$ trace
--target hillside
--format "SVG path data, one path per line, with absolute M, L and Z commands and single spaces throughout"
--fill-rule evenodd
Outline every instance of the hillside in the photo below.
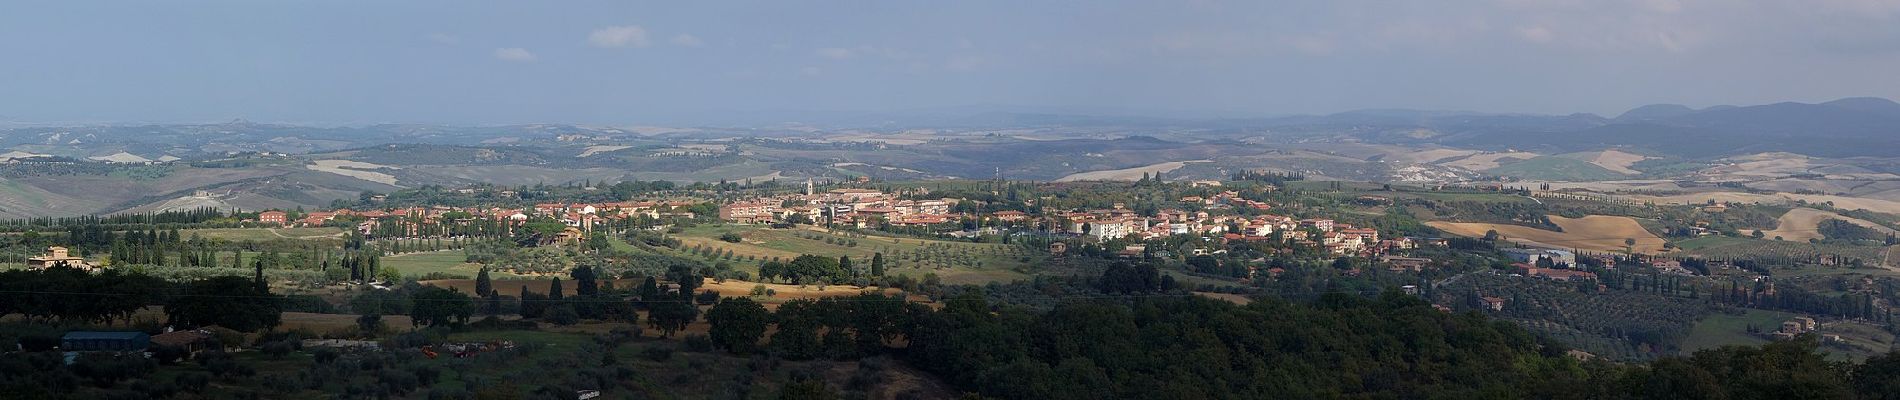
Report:
M 1535 180 L 1581 181 L 1611 180 L 1624 177 L 1624 175 L 1587 161 L 1563 157 L 1543 156 L 1526 160 L 1514 162 L 1494 168 L 1483 170 L 1487 173 L 1496 175 Z

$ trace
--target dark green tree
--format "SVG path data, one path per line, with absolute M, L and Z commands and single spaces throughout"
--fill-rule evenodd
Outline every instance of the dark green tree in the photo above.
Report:
M 580 296 L 590 296 L 598 294 L 597 278 L 595 269 L 589 266 L 583 265 L 574 268 L 571 272 L 571 276 L 574 280 L 576 288 L 576 294 Z
M 207 326 L 216 325 L 243 332 L 250 332 L 273 327 L 279 324 L 281 311 L 279 297 L 259 289 L 255 282 L 241 277 L 224 276 L 205 279 L 186 284 L 182 292 L 173 298 L 165 307 L 166 314 L 172 325 L 189 326 Z
M 758 350 L 758 343 L 762 338 L 772 315 L 761 305 L 747 298 L 736 297 L 723 299 L 707 311 L 705 318 L 710 325 L 709 336 L 714 345 L 736 354 L 749 354 Z
M 478 272 L 475 284 L 476 295 L 486 297 L 491 296 L 494 291 L 487 267 L 483 266 Z
M 451 323 L 466 323 L 475 308 L 472 299 L 467 295 L 454 288 L 445 289 L 433 286 L 423 286 L 413 292 L 411 296 L 413 304 L 411 314 L 413 324 L 419 326 L 424 325 L 439 326 Z

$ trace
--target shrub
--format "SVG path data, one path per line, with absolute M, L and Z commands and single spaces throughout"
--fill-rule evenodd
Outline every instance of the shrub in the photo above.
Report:
M 708 336 L 700 334 L 689 334 L 684 337 L 683 342 L 686 349 L 693 352 L 710 352 L 713 348 L 713 344 Z
M 695 296 L 695 301 L 700 305 L 711 305 L 718 302 L 720 296 L 716 291 L 710 290 L 706 290 Z
M 340 357 L 340 353 L 336 350 L 331 348 L 319 348 L 312 353 L 316 363 L 321 364 L 328 364 L 334 362 Z
M 546 318 L 548 322 L 563 326 L 575 325 L 579 322 L 579 314 L 574 310 L 573 305 L 563 304 L 550 309 Z
M 139 355 L 123 355 L 112 353 L 96 352 L 80 353 L 71 368 L 72 372 L 79 377 L 87 378 L 99 386 L 108 386 L 113 383 L 144 375 L 156 368 L 156 363 Z
M 173 378 L 173 382 L 180 390 L 188 392 L 200 392 L 208 385 L 212 377 L 206 373 L 188 372 L 177 375 Z
M 57 347 L 60 343 L 60 337 L 57 335 L 51 335 L 29 334 L 18 338 L 18 344 L 24 351 L 33 352 L 49 351 Z
M 274 341 L 266 344 L 261 347 L 261 351 L 273 359 L 282 359 L 292 351 L 294 350 L 295 344 L 287 340 Z
M 669 361 L 675 351 L 670 347 L 657 345 L 644 349 L 642 355 L 652 361 L 661 362 Z
M 222 351 L 206 351 L 199 354 L 194 360 L 205 369 L 217 376 L 225 377 L 254 375 L 255 371 L 252 367 L 240 364 L 230 355 Z
M 180 361 L 189 356 L 189 352 L 182 347 L 177 346 L 155 345 L 151 350 L 151 355 L 152 359 L 164 365 L 171 365 Z

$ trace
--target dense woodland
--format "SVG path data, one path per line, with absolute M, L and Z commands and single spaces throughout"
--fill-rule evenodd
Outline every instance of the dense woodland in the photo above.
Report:
M 941 310 L 877 294 L 787 302 L 770 312 L 749 298 L 698 298 L 692 285 L 664 291 L 655 281 L 696 282 L 699 274 L 677 269 L 633 288 L 604 288 L 589 270 L 576 270 L 571 281 L 550 281 L 546 293 L 524 292 L 513 308 L 531 319 L 561 325 L 576 318 L 640 320 L 667 337 L 702 314 L 693 304 L 712 305 L 703 314 L 712 332 L 683 339 L 731 354 L 793 361 L 892 357 L 931 374 L 966 392 L 993 398 L 1319 398 L 1323 397 L 1542 398 L 1892 398 L 1900 394 L 1900 353 L 1879 356 L 1857 365 L 1827 361 L 1810 338 L 1755 347 L 1730 347 L 1638 364 L 1581 361 L 1566 354 L 1567 347 L 1506 322 L 1474 313 L 1445 313 L 1416 297 L 1389 291 L 1374 295 L 1331 293 L 1308 300 L 1259 299 L 1244 306 L 1183 294 L 1152 269 L 1120 264 L 1094 279 L 961 287 L 945 291 Z M 173 356 L 145 360 L 90 355 L 71 365 L 39 363 L 49 338 L 28 331 L 10 330 L 6 340 L 28 351 L 0 354 L 0 391 L 13 396 L 176 397 L 210 383 L 229 393 L 260 393 L 260 384 L 360 398 L 390 395 L 467 396 L 432 390 L 429 367 L 416 361 L 396 361 L 393 368 L 362 369 L 375 387 L 335 386 L 324 381 L 355 382 L 349 375 L 264 375 L 220 353 L 205 353 L 187 361 Z M 114 299 L 120 303 L 81 305 L 90 301 L 19 302 L 16 312 L 75 323 L 117 318 L 137 303 L 163 303 L 173 324 L 255 330 L 275 324 L 276 302 L 225 302 L 229 296 L 273 297 L 251 280 L 227 277 L 197 281 L 135 297 L 81 296 Z M 497 292 L 469 294 L 420 286 L 380 300 L 357 299 L 368 328 L 386 311 L 407 313 L 432 330 L 492 329 L 499 322 L 471 322 L 471 315 L 503 313 Z M 87 275 L 56 267 L 44 272 L 8 272 L 7 278 L 48 292 L 127 293 L 137 275 Z M 211 374 L 156 381 L 158 365 L 186 362 Z M 547 383 L 555 388 L 615 388 L 615 382 L 574 377 Z M 810 390 L 825 399 L 847 394 L 819 383 L 817 389 L 785 384 L 787 394 Z M 427 335 L 398 337 L 387 344 L 401 350 L 432 342 Z M 6 293 L 27 291 L 10 285 Z

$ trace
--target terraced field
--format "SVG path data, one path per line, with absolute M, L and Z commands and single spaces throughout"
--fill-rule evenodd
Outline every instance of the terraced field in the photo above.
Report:
M 1711 236 L 1680 241 L 1676 244 L 1683 249 L 1682 255 L 1718 259 L 1754 259 L 1776 264 L 1803 262 L 1814 262 L 1814 257 L 1828 255 L 1861 260 L 1868 265 L 1876 265 L 1894 262 L 1886 256 L 1889 251 L 1887 247 L 1840 244 L 1817 244 L 1795 241 Z

